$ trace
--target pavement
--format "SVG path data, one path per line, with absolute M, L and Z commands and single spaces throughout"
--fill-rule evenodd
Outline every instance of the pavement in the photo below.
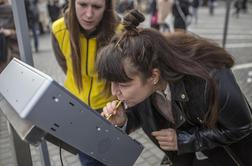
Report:
M 252 48 L 252 29 L 251 31 L 252 23 L 252 4 L 249 4 L 248 14 L 241 13 L 239 18 L 230 15 L 229 25 L 226 48 L 233 56 L 236 62 L 236 66 L 232 69 L 236 77 L 237 81 L 251 105 L 252 101 Z M 219 2 L 215 9 L 215 12 L 213 16 L 208 15 L 208 9 L 203 7 L 199 9 L 199 19 L 196 25 L 193 21 L 188 30 L 203 37 L 211 39 L 221 45 L 222 43 L 225 14 L 225 5 L 223 2 Z M 35 67 L 49 75 L 54 79 L 62 85 L 64 80 L 64 75 L 57 64 L 52 51 L 50 41 L 50 34 L 40 35 L 40 45 L 39 52 L 33 54 L 34 62 Z M 135 166 L 155 166 L 159 165 L 164 155 L 164 153 L 155 146 L 145 135 L 141 129 L 140 129 L 130 135 L 133 138 L 137 140 L 145 146 L 144 150 L 134 165 Z M 11 149 L 12 148 L 8 131 L 6 119 L 0 115 L 0 166 L 14 166 L 15 164 L 13 155 Z M 47 143 L 49 152 L 50 160 L 52 166 L 61 166 L 59 154 L 59 148 L 50 143 Z M 68 152 L 63 150 L 62 154 L 63 156 L 63 162 L 65 166 L 80 166 L 78 157 Z M 39 148 L 30 145 L 33 164 L 35 166 L 42 166 Z M 149 16 L 146 14 L 146 23 L 145 21 L 142 26 L 149 27 Z M 231 13 L 234 11 L 232 8 Z

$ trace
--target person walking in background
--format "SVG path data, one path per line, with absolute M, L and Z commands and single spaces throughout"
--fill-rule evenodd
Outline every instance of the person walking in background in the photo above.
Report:
M 200 0 L 192 0 L 191 4 L 192 8 L 192 16 L 194 19 L 195 24 L 199 23 L 198 22 L 198 9 L 200 5 Z
M 187 29 L 187 17 L 190 13 L 189 12 L 189 8 L 190 4 L 188 0 L 175 0 L 173 4 L 172 11 L 172 13 L 174 17 L 174 31 L 177 32 L 185 32 Z
M 172 10 L 173 0 L 157 0 L 157 3 L 158 17 L 159 31 L 163 33 L 171 31 L 170 30 L 170 29 L 169 25 L 165 22 L 167 17 L 172 13 Z
M 241 8 L 244 13 L 247 13 L 248 12 L 247 8 L 247 4 L 248 0 L 242 0 L 242 3 Z
M 211 16 L 214 15 L 215 1 L 216 0 L 208 0 L 208 3 L 209 13 Z
M 94 110 L 101 112 L 106 103 L 112 100 L 112 95 L 104 93 L 105 87 L 105 82 L 98 79 L 98 76 L 95 67 L 96 55 L 99 49 L 108 44 L 111 38 L 115 33 L 118 24 L 111 0 L 69 0 L 68 7 L 63 17 L 55 21 L 52 25 L 52 46 L 58 63 L 66 75 L 64 87 Z M 80 161 L 83 166 L 90 165 L 99 166 L 103 164 L 85 154 L 80 152 L 79 155 Z
M 132 0 L 121 0 L 118 5 L 117 8 L 117 12 L 121 14 L 123 14 L 134 8 L 134 1 Z
M 61 11 L 62 9 L 59 3 L 59 0 L 52 0 L 48 2 L 47 7 L 48 12 L 50 19 L 51 23 L 58 19 L 61 15 Z
M 128 15 L 124 17 L 125 33 L 114 37 L 109 45 L 103 48 L 98 55 L 97 70 L 100 77 L 110 82 L 112 94 L 125 104 L 116 109 L 117 100 L 109 103 L 104 107 L 101 115 L 105 117 L 112 116 L 109 120 L 112 124 L 125 129 L 128 134 L 141 127 L 150 139 L 168 156 L 174 166 L 252 166 L 251 152 L 252 140 L 252 119 L 251 108 L 240 89 L 230 68 L 233 66 L 234 62 L 231 55 L 217 44 L 189 33 L 172 33 L 166 37 L 153 29 L 143 28 L 136 28 L 144 20 L 144 16 L 135 10 Z
M 11 60 L 13 58 L 20 58 L 19 53 L 18 43 L 16 33 L 11 5 L 9 4 L 8 0 L 0 0 L 0 74 L 2 71 L 7 65 Z
M 151 20 L 150 25 L 151 27 L 157 30 L 159 30 L 158 17 L 157 0 L 156 2 L 156 0 L 152 0 L 151 4 L 150 5 L 150 10 L 151 18 L 150 22 Z
M 38 2 L 37 4 L 38 8 L 39 22 L 39 26 L 40 34 L 44 34 L 49 31 L 49 19 L 48 10 L 47 8 L 48 0 L 37 0 Z
M 236 18 L 239 18 L 240 13 L 242 5 L 242 0 L 235 0 L 234 2 L 234 6 L 235 10 L 233 14 L 234 16 L 235 14 Z
M 32 31 L 33 40 L 34 44 L 35 52 L 38 52 L 39 50 L 39 43 L 38 34 L 39 36 L 38 32 L 39 24 L 38 20 L 39 20 L 38 8 L 37 6 L 38 0 L 25 0 L 25 7 L 26 13 L 28 24 L 29 29 Z

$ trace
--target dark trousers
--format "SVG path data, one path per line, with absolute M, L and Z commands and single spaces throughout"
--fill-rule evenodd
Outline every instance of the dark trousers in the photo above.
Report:
M 214 149 L 209 151 L 205 153 L 204 151 L 204 153 L 207 157 L 207 159 L 203 159 L 201 160 L 197 159 L 195 153 L 188 153 L 176 156 L 173 161 L 173 165 L 171 166 L 237 166 L 237 165 L 234 161 L 228 154 L 229 153 L 225 152 L 223 148 L 216 148 Z M 242 164 L 240 165 L 242 166 Z
M 31 26 L 31 29 L 34 42 L 34 47 L 36 52 L 38 52 L 39 43 L 38 39 L 37 26 L 36 25 L 38 24 L 35 24 Z
M 179 156 L 177 160 L 175 162 L 174 161 L 172 166 L 217 166 L 212 163 L 210 162 L 209 161 L 208 159 L 204 160 L 200 160 L 196 159 L 195 155 L 190 153 L 191 154 L 186 154 Z
M 79 157 L 81 165 L 82 166 L 105 166 L 105 165 L 91 157 L 81 152 L 79 152 Z

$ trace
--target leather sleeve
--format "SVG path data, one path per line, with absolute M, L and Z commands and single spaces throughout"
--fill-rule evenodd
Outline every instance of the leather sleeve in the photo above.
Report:
M 137 106 L 127 109 L 126 113 L 127 115 L 128 120 L 127 122 L 126 133 L 129 134 L 137 129 L 141 127 L 140 116 L 138 112 L 139 110 L 138 106 Z
M 66 60 L 59 46 L 59 44 L 56 38 L 52 32 L 51 38 L 52 46 L 54 53 L 56 59 L 59 65 L 65 74 L 66 74 L 67 69 Z
M 178 153 L 183 153 L 200 151 L 212 149 L 218 146 L 222 146 L 231 144 L 237 142 L 245 137 L 250 134 L 252 130 L 252 126 L 251 109 L 246 99 L 242 93 L 232 73 L 229 69 L 220 69 L 213 75 L 217 82 L 220 107 L 221 108 L 217 124 L 217 127 L 213 129 L 209 129 L 202 126 L 197 126 L 193 127 L 189 130 L 185 131 L 177 131 L 178 145 Z

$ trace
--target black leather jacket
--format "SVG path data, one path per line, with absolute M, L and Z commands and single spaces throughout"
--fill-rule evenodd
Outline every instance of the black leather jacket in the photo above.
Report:
M 202 123 L 204 115 L 208 111 L 207 90 L 207 86 L 204 80 L 187 76 L 175 83 L 170 85 L 172 100 L 172 109 L 175 120 L 175 125 L 173 125 L 159 113 L 159 111 L 153 106 L 151 96 L 147 99 L 133 108 L 127 111 L 128 119 L 127 132 L 131 132 L 141 126 L 147 135 L 158 147 L 158 143 L 150 133 L 154 131 L 167 128 L 175 128 L 177 133 L 178 148 L 178 152 L 164 152 L 173 160 L 179 159 L 179 156 L 190 153 L 195 156 L 194 152 L 201 151 L 210 159 L 216 160 L 221 165 L 238 165 L 237 162 L 241 165 L 246 165 L 251 166 L 252 164 L 252 155 L 252 135 L 250 134 L 252 131 L 252 122 L 251 109 L 247 101 L 243 95 L 230 69 L 222 69 L 220 70 L 214 70 L 213 76 L 216 80 L 218 86 L 219 103 L 221 108 L 216 128 L 212 129 L 207 128 Z

